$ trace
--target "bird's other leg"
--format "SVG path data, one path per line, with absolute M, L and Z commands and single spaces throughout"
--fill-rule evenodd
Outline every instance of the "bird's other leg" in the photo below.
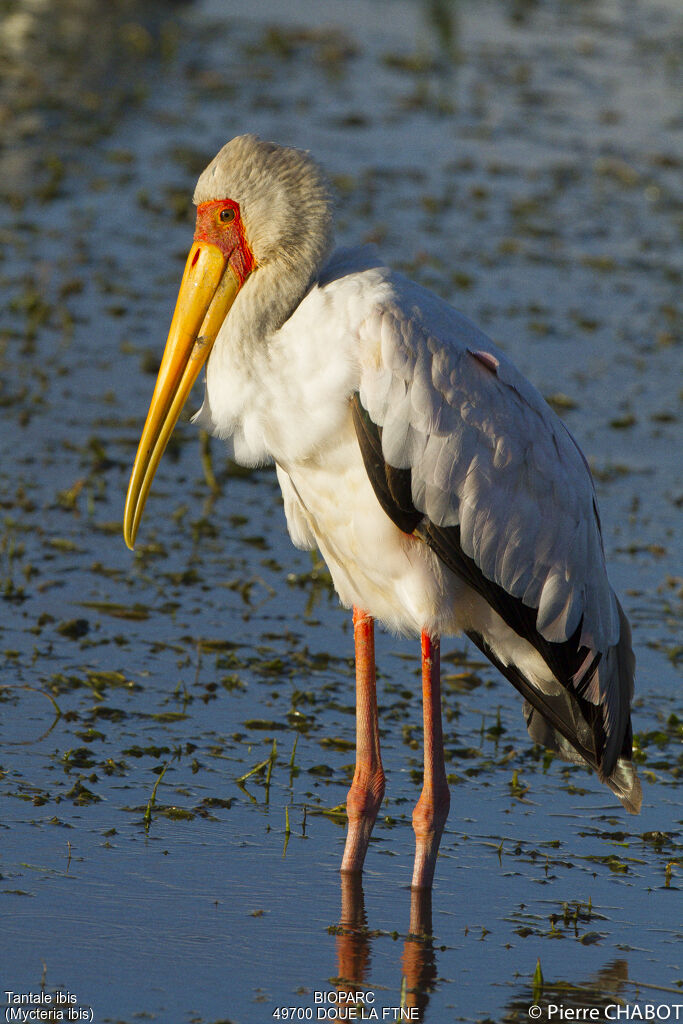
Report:
M 356 670 L 356 763 L 353 781 L 347 797 L 348 830 L 341 870 L 345 872 L 361 872 L 373 826 L 384 795 L 385 781 L 380 752 L 376 687 L 374 644 L 374 622 L 372 616 L 354 606 L 353 615 Z
M 450 796 L 446 779 L 444 760 L 441 710 L 439 640 L 423 631 L 421 639 L 422 647 L 422 677 L 424 732 L 424 777 L 422 793 L 413 813 L 413 825 L 416 837 L 416 850 L 412 883 L 412 889 L 431 889 L 440 841 L 450 805 Z

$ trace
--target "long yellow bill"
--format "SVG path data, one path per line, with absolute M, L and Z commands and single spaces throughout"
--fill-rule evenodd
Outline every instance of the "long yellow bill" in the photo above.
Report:
M 142 514 L 154 475 L 179 416 L 194 383 L 207 359 L 214 341 L 240 287 L 240 281 L 221 250 L 211 243 L 200 241 L 194 243 L 188 256 L 166 345 L 149 410 L 140 441 L 128 489 L 124 513 L 123 531 L 126 544 L 132 550 Z

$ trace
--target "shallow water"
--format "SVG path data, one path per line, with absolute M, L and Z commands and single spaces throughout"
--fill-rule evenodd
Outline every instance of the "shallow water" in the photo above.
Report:
M 680 607 L 680 379 L 675 316 L 681 277 L 673 192 L 681 168 L 677 5 L 666 3 L 518 3 L 307 2 L 277 3 L 109 4 L 72 0 L 58 9 L 31 3 L 0 10 L 0 46 L 8 71 L 0 85 L 2 214 L 0 561 L 2 679 L 0 825 L 3 992 L 69 995 L 97 1021 L 261 1024 L 283 1006 L 335 1020 L 331 992 L 367 991 L 366 1018 L 510 1022 L 528 1020 L 530 1004 L 564 1006 L 616 1020 L 611 1005 L 674 1010 L 683 1000 L 680 948 L 681 809 Z M 411 906 L 412 808 L 420 789 L 419 649 L 415 642 L 379 637 L 382 742 L 389 785 L 360 892 L 341 892 L 338 870 L 344 838 L 343 805 L 354 759 L 352 640 L 348 613 L 338 608 L 323 566 L 290 547 L 273 471 L 240 472 L 185 422 L 159 470 L 134 556 L 119 535 L 123 496 L 191 234 L 190 196 L 196 175 L 225 139 L 246 130 L 311 149 L 334 178 L 340 242 L 375 241 L 388 260 L 447 297 L 488 331 L 559 409 L 594 467 L 612 580 L 632 621 L 639 669 L 635 727 L 644 791 L 643 814 L 629 818 L 590 774 L 549 761 L 528 742 L 516 694 L 463 640 L 443 641 L 446 746 L 453 801 L 431 906 Z

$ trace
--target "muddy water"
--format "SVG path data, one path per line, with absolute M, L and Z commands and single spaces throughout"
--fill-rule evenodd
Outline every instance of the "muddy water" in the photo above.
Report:
M 614 1005 L 659 1006 L 661 1020 L 683 1001 L 680 955 L 681 808 L 680 581 L 680 380 L 675 299 L 681 287 L 673 203 L 680 166 L 680 24 L 674 3 L 627 4 L 335 2 L 247 3 L 137 4 L 70 0 L 61 5 L 26 3 L 1 7 L 1 365 L 0 704 L 1 988 L 9 992 L 92 1012 L 92 1020 L 259 1024 L 294 1006 L 300 1019 L 335 1019 L 337 993 L 364 991 L 366 1019 L 523 1021 L 533 1003 L 596 1011 L 592 1019 L 616 1019 Z M 224 140 L 245 129 L 313 150 L 334 179 L 341 242 L 374 241 L 392 263 L 444 295 L 492 334 L 559 409 L 595 468 L 611 575 L 633 623 L 639 675 L 635 728 L 646 802 L 640 819 L 628 818 L 589 774 L 549 760 L 527 740 L 516 694 L 461 640 L 444 641 L 446 745 L 453 803 L 431 905 L 411 905 L 412 807 L 421 786 L 418 651 L 415 643 L 382 636 L 379 643 L 381 724 L 389 787 L 364 874 L 364 893 L 339 889 L 344 802 L 353 764 L 354 725 L 350 617 L 338 608 L 323 566 L 290 548 L 272 470 L 244 473 L 184 422 L 160 469 L 134 556 L 119 536 L 123 495 L 191 234 L 190 194 L 197 174 Z

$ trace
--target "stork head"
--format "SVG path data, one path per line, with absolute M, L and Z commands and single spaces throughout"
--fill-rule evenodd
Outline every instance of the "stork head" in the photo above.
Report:
M 255 282 L 259 274 L 269 278 L 274 302 L 286 293 L 290 312 L 295 308 L 327 256 L 331 240 L 331 207 L 325 179 L 317 166 L 305 152 L 261 141 L 253 135 L 244 135 L 226 144 L 200 176 L 194 195 L 197 213 L 194 241 L 188 256 L 153 396 L 137 452 L 126 499 L 123 528 L 126 544 L 132 548 L 154 474 L 182 409 L 239 292 L 247 281 Z M 270 315 L 267 293 L 254 308 L 254 332 L 265 336 L 278 324 L 276 315 Z

